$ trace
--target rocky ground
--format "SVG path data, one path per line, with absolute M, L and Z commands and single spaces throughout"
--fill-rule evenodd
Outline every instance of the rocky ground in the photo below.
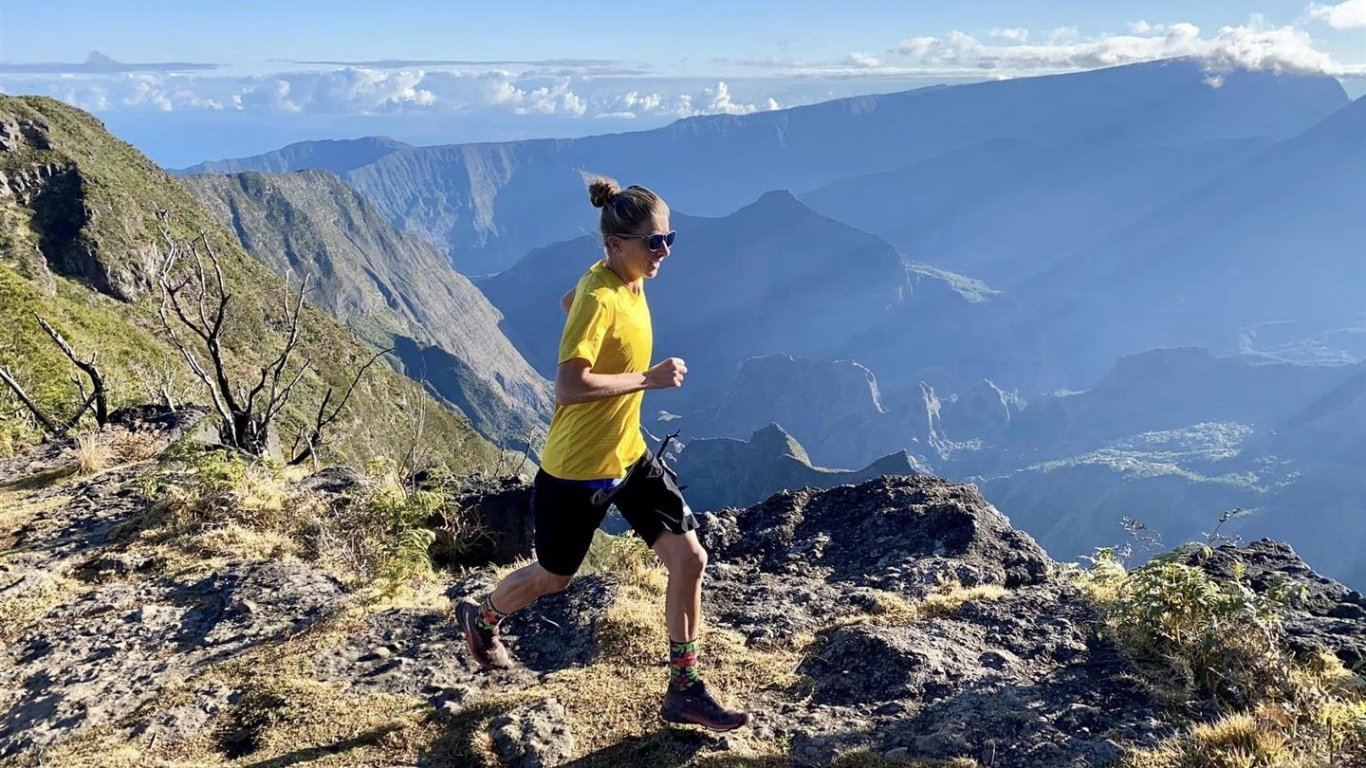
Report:
M 452 621 L 452 603 L 488 589 L 496 567 L 464 568 L 396 600 L 346 585 L 323 567 L 299 558 L 188 557 L 140 533 L 148 504 L 138 487 L 155 460 L 127 463 L 90 475 L 75 474 L 71 449 L 50 446 L 0 464 L 0 765 L 476 765 L 493 766 L 872 765 L 959 759 L 996 767 L 1109 765 L 1133 748 L 1151 746 L 1182 729 L 1191 712 L 1175 712 L 1109 640 L 1097 634 L 1094 608 L 1030 537 L 1018 531 L 973 489 L 926 477 L 888 477 L 854 486 L 782 493 L 754 507 L 707 516 L 701 535 L 709 550 L 704 661 L 713 685 L 753 708 L 756 722 L 747 731 L 720 736 L 664 726 L 652 717 L 666 668 L 657 616 L 662 575 L 629 544 L 608 544 L 608 564 L 507 621 L 517 667 L 490 675 L 476 670 Z M 1222 547 L 1208 567 L 1219 570 L 1243 559 L 1254 587 L 1274 572 L 1304 582 L 1310 598 L 1288 618 L 1289 634 L 1301 648 L 1333 651 L 1349 665 L 1360 663 L 1366 644 L 1366 600 L 1316 575 L 1283 544 L 1259 542 L 1245 548 Z M 505 562 L 526 547 L 528 488 L 516 481 L 497 481 L 465 499 L 501 519 L 500 542 L 482 555 Z M 360 479 L 329 470 L 294 482 L 316 494 L 345 494 Z

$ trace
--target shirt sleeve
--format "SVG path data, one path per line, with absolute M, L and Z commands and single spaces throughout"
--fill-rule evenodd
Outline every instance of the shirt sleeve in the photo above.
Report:
M 574 298 L 562 335 L 559 351 L 559 364 L 577 358 L 585 359 L 591 366 L 595 365 L 612 318 L 612 308 L 608 302 L 608 298 L 597 291 L 589 292 L 580 291 Z

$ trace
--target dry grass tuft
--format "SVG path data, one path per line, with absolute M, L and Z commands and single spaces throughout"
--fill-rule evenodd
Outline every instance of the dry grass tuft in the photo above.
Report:
M 21 636 L 55 606 L 77 593 L 79 586 L 76 582 L 66 579 L 57 579 L 14 596 L 0 601 L 0 645 L 8 644 Z
M 96 433 L 90 433 L 77 436 L 74 452 L 79 473 L 83 475 L 91 475 L 99 473 L 111 465 L 114 454 L 106 437 Z
M 129 463 L 143 461 L 156 457 L 166 448 L 168 441 L 163 437 L 153 432 L 145 431 L 130 431 L 122 429 L 116 429 L 109 433 L 109 443 L 113 456 L 121 463 Z
M 243 685 L 241 699 L 218 734 L 219 746 L 229 757 L 251 756 L 252 761 L 273 760 L 308 762 L 338 752 L 346 752 L 351 763 L 367 760 L 390 762 L 404 759 L 411 735 L 402 733 L 419 727 L 426 716 L 425 707 L 413 699 L 386 695 L 346 696 L 342 683 L 324 683 L 305 679 L 262 676 L 250 679 Z
M 908 600 L 900 594 L 889 592 L 878 592 L 873 595 L 874 604 L 869 612 L 846 617 L 836 621 L 834 627 L 864 624 L 888 627 L 904 626 L 927 619 L 953 617 L 966 603 L 996 600 L 1009 594 L 1009 590 L 998 585 L 980 585 L 972 587 L 964 587 L 956 582 L 944 582 L 934 592 L 919 601 Z

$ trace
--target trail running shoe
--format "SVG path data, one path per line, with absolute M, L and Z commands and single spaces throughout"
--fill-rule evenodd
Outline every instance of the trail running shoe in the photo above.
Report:
M 714 731 L 728 731 L 747 725 L 751 719 L 750 713 L 728 709 L 715 700 L 707 690 L 703 682 L 696 682 L 684 690 L 679 690 L 671 686 L 664 699 L 660 714 L 664 721 L 671 723 L 699 725 Z
M 457 608 L 457 618 L 471 655 L 483 669 L 508 669 L 511 665 L 507 650 L 498 635 L 497 629 L 490 630 L 484 627 L 480 621 L 480 610 L 478 605 L 470 601 L 462 601 Z

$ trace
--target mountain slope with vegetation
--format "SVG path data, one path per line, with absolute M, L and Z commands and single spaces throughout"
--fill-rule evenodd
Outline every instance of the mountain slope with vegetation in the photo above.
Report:
M 521 449 L 526 439 L 539 446 L 554 408 L 549 384 L 532 369 L 497 327 L 502 318 L 480 291 L 427 243 L 399 232 L 355 191 L 324 170 L 283 174 L 194 175 L 178 178 L 249 253 L 281 275 L 310 279 L 310 299 L 378 348 L 394 347 L 399 369 L 466 413 L 483 434 L 500 443 Z
M 188 254 L 192 243 L 210 275 L 207 253 L 215 253 L 230 300 L 222 327 L 222 358 L 231 380 L 250 385 L 286 345 L 287 307 L 284 282 L 247 254 L 178 184 L 133 148 L 109 135 L 101 123 L 85 113 L 49 98 L 0 96 L 0 360 L 43 410 L 70 415 L 79 400 L 69 379 L 73 367 L 40 329 L 33 312 L 43 315 L 82 356 L 96 355 L 107 376 L 113 406 L 163 399 L 208 402 L 209 397 L 163 333 L 158 286 L 170 241 Z M 375 366 L 366 372 L 334 425 L 332 450 L 358 461 L 377 455 L 401 455 L 414 447 L 414 411 L 426 412 L 422 449 L 466 469 L 494 459 L 495 449 L 474 431 L 465 417 L 431 402 L 416 384 L 393 372 Z M 305 305 L 299 315 L 297 348 L 285 375 L 299 380 L 274 426 L 284 447 L 308 432 L 328 391 L 333 406 L 374 351 L 318 309 Z M 0 433 L 7 444 L 30 442 L 39 436 L 32 419 L 7 387 L 0 395 Z

